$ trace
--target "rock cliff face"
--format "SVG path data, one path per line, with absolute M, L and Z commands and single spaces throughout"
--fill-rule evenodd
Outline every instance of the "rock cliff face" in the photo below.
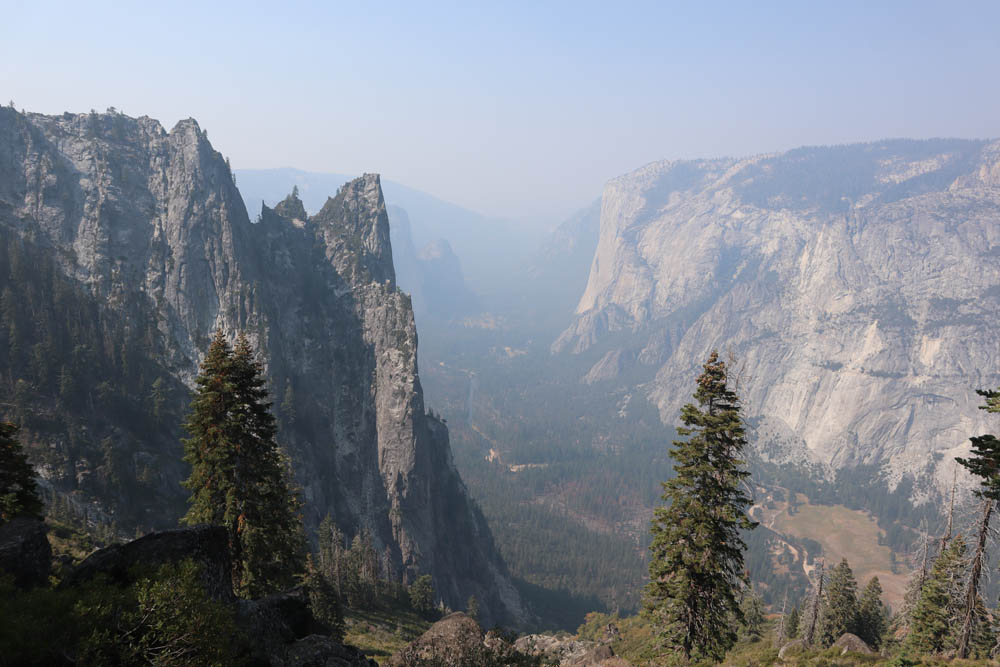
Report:
M 688 400 L 698 368 L 712 348 L 732 349 L 743 365 L 742 390 L 761 453 L 777 460 L 809 460 L 837 466 L 865 463 L 883 464 L 893 480 L 907 473 L 949 481 L 953 455 L 967 451 L 968 437 L 989 428 L 973 389 L 1000 384 L 1000 340 L 993 325 L 1000 300 L 1000 143 L 950 140 L 898 141 L 828 148 L 810 148 L 756 158 L 654 163 L 610 182 L 603 193 L 599 243 L 575 321 L 553 345 L 554 352 L 608 351 L 586 379 L 598 382 L 629 368 L 647 368 L 652 381 L 646 388 L 665 422 L 674 422 L 680 406 Z
M 446 239 L 439 239 L 429 243 L 417 251 L 412 238 L 410 221 L 407 212 L 399 207 L 390 205 L 387 207 L 391 229 L 391 235 L 398 281 L 400 288 L 411 295 L 414 310 L 419 320 L 425 317 L 444 322 L 476 312 L 478 305 L 476 296 L 467 288 L 460 261 Z
M 102 309 L 124 313 L 138 304 L 155 319 L 157 361 L 169 376 L 190 386 L 213 331 L 246 331 L 265 359 L 285 443 L 307 502 L 307 523 L 313 525 L 328 511 L 348 535 L 366 530 L 384 552 L 385 565 L 398 576 L 431 573 L 443 601 L 459 608 L 471 594 L 478 597 L 492 622 L 516 622 L 526 617 L 480 512 L 471 502 L 452 462 L 446 425 L 425 413 L 416 359 L 417 337 L 409 298 L 396 288 L 388 221 L 378 175 L 367 175 L 346 184 L 311 218 L 296 197 L 261 211 L 259 223 L 251 224 L 227 163 L 194 120 L 181 121 L 168 133 L 155 120 L 110 113 L 51 117 L 2 109 L 0 113 L 0 225 L 23 240 L 50 250 L 61 272 L 84 287 Z M 184 470 L 167 465 L 179 452 L 153 440 L 144 453 L 165 463 L 156 470 L 168 495 Z M 58 494 L 75 491 L 74 481 L 52 476 L 47 485 Z M 114 518 L 122 498 L 90 498 Z

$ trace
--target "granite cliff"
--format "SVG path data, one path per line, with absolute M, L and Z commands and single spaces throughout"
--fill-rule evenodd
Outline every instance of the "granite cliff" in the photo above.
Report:
M 712 348 L 734 351 L 743 369 L 742 391 L 760 454 L 775 461 L 812 461 L 835 467 L 865 463 L 883 466 L 891 483 L 904 474 L 950 484 L 953 456 L 968 450 L 968 437 L 988 429 L 974 389 L 1000 384 L 1000 341 L 992 324 L 1000 304 L 1000 143 L 952 140 L 896 141 L 803 150 L 747 158 L 653 163 L 610 182 L 603 191 L 599 242 L 574 322 L 553 345 L 554 353 L 586 353 L 598 359 L 586 382 L 619 381 L 645 376 L 644 392 L 659 407 L 663 421 L 673 423 L 701 364 Z
M 414 243 L 409 216 L 404 209 L 390 204 L 387 208 L 390 222 L 392 245 L 396 252 L 394 256 L 398 283 L 400 288 L 411 295 L 415 315 L 422 321 L 434 320 L 444 322 L 476 312 L 479 306 L 477 297 L 467 288 L 460 261 L 446 239 L 438 239 L 427 244 L 418 251 Z
M 416 360 L 417 338 L 410 298 L 397 288 L 386 211 L 378 176 L 369 174 L 345 184 L 311 217 L 294 195 L 261 212 L 259 222 L 251 223 L 229 167 L 194 120 L 182 120 L 168 133 L 157 121 L 114 113 L 49 116 L 0 109 L 0 228 L 9 247 L 24 247 L 53 265 L 53 280 L 82 296 L 97 322 L 120 321 L 122 331 L 142 331 L 135 355 L 122 354 L 121 372 L 135 387 L 117 400 L 132 408 L 131 422 L 95 403 L 73 403 L 59 392 L 66 369 L 34 379 L 21 413 L 48 492 L 102 519 L 150 527 L 169 525 L 183 501 L 176 426 L 153 434 L 143 427 L 146 394 L 162 398 L 164 412 L 177 417 L 213 331 L 246 331 L 264 357 L 285 443 L 305 499 L 307 525 L 313 526 L 328 512 L 348 536 L 365 530 L 383 553 L 383 567 L 408 580 L 418 573 L 431 573 L 442 600 L 459 609 L 475 594 L 488 622 L 517 623 L 527 617 L 486 525 L 453 466 L 446 424 L 426 412 Z M 109 478 L 143 478 L 143 489 L 121 484 L 110 494 Z M 42 415 L 76 414 L 72 424 L 55 428 Z M 5 378 L 20 388 L 12 366 Z M 120 341 L 108 339 L 106 347 L 114 352 Z

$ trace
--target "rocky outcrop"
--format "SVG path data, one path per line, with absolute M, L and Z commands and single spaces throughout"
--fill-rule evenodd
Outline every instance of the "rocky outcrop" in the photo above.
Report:
M 415 667 L 419 665 L 435 665 L 459 667 L 486 665 L 514 665 L 533 664 L 532 659 L 493 631 L 485 635 L 476 620 L 461 612 L 454 612 L 436 622 L 418 638 L 392 656 L 387 663 L 393 667 Z
M 884 464 L 891 482 L 906 474 L 950 477 L 952 456 L 967 451 L 968 437 L 988 429 L 974 389 L 1000 384 L 998 338 L 990 323 L 1000 306 L 1000 180 L 1000 143 L 952 140 L 898 141 L 828 148 L 810 148 L 750 158 L 655 163 L 609 182 L 602 196 L 600 238 L 575 321 L 552 346 L 555 353 L 629 351 L 646 371 L 647 394 L 659 407 L 663 421 L 671 424 L 691 392 L 691 382 L 712 349 L 733 350 L 743 369 L 742 393 L 760 454 L 775 461 L 812 461 L 833 466 Z M 610 356 L 593 373 L 602 378 L 615 369 Z
M 298 640 L 285 650 L 284 667 L 377 667 L 377 663 L 373 660 L 368 658 L 356 647 L 341 644 L 327 637 L 320 635 L 310 635 Z
M 870 648 L 860 637 L 852 633 L 845 633 L 832 644 L 832 647 L 840 650 L 841 655 L 845 655 L 848 653 L 858 653 L 866 655 L 874 655 L 875 651 Z
M 480 513 L 471 502 L 452 462 L 446 426 L 425 412 L 416 359 L 417 338 L 410 298 L 397 289 L 387 216 L 378 175 L 369 174 L 343 185 L 311 218 L 293 195 L 272 209 L 263 206 L 258 223 L 251 223 L 227 163 L 194 120 L 182 120 L 168 133 L 155 120 L 112 113 L 52 116 L 20 113 L 5 107 L 0 114 L 0 227 L 50 251 L 62 273 L 93 295 L 95 307 L 115 316 L 154 319 L 156 324 L 143 340 L 160 374 L 190 386 L 213 331 L 246 332 L 264 359 L 281 431 L 306 501 L 306 521 L 312 527 L 328 512 L 348 536 L 364 531 L 373 537 L 387 575 L 410 580 L 419 573 L 431 574 L 442 600 L 456 607 L 475 594 L 487 622 L 517 623 L 527 617 Z M 140 512 L 148 526 L 174 522 L 182 496 L 178 441 L 128 432 L 124 421 L 111 424 L 87 423 L 88 428 L 104 428 L 111 435 L 84 448 L 56 444 L 61 458 L 41 467 L 46 485 L 114 521 L 124 505 L 147 502 L 140 493 L 130 497 L 80 485 L 80 471 L 108 469 L 101 459 L 140 439 L 146 449 L 129 455 L 122 469 L 142 468 L 163 497 Z M 48 451 L 44 433 L 37 433 L 38 454 Z M 66 435 L 49 435 L 53 443 L 66 443 Z
M 516 649 L 528 655 L 541 657 L 548 664 L 557 664 L 561 667 L 596 667 L 600 665 L 609 665 L 614 657 L 614 653 L 610 646 L 604 643 L 576 639 L 569 637 L 558 637 L 550 635 L 527 635 L 517 639 L 514 645 Z
M 283 593 L 275 594 L 259 600 L 241 600 L 237 602 L 235 618 L 237 626 L 246 638 L 250 639 L 246 660 L 252 664 L 270 665 L 276 667 L 375 667 L 376 663 L 367 658 L 358 648 L 338 642 L 325 635 L 326 629 L 314 618 L 305 595 L 299 589 Z
M 375 665 L 357 648 L 339 643 L 324 635 L 328 630 L 313 616 L 306 595 L 299 589 L 271 595 L 258 600 L 237 599 L 233 594 L 226 531 L 222 526 L 202 526 L 152 533 L 127 543 L 114 545 L 95 551 L 69 573 L 59 585 L 64 590 L 71 590 L 96 579 L 123 587 L 135 584 L 137 579 L 151 574 L 160 566 L 190 560 L 198 566 L 205 592 L 211 598 L 225 603 L 231 611 L 240 634 L 241 660 L 247 664 L 277 667 L 349 666 L 368 667 Z
M 149 570 L 168 564 L 190 559 L 198 565 L 206 593 L 214 599 L 225 601 L 235 601 L 231 580 L 231 563 L 228 550 L 228 538 L 224 527 L 219 526 L 200 525 L 194 527 L 154 532 L 130 542 L 113 545 L 96 551 L 71 570 L 61 583 L 65 587 L 74 587 L 101 575 L 118 584 L 126 584 L 131 582 L 137 566 Z
M 0 524 L 0 574 L 12 576 L 15 585 L 21 588 L 29 588 L 46 585 L 51 569 L 52 552 L 47 536 L 47 528 L 44 522 L 35 519 L 20 517 Z
M 475 658 L 480 657 L 484 648 L 483 639 L 483 632 L 476 621 L 462 612 L 455 612 L 436 622 L 418 638 L 391 658 L 389 664 L 393 667 L 405 667 L 427 663 L 446 665 L 458 665 L 475 664 Z

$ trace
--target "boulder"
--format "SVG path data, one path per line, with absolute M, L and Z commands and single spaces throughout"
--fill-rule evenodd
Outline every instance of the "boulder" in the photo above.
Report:
M 281 664 L 287 651 L 297 641 L 323 632 L 323 627 L 315 618 L 310 610 L 307 597 L 300 588 L 288 592 L 275 594 L 256 600 L 239 600 L 236 605 L 236 623 L 245 636 L 251 640 L 253 658 L 261 664 Z
M 591 667 L 604 664 L 615 656 L 610 646 L 606 644 L 566 637 L 559 637 L 551 635 L 527 635 L 518 639 L 514 645 L 517 650 L 526 654 L 541 657 L 548 662 L 556 663 L 563 667 Z
M 841 649 L 841 655 L 851 652 L 871 655 L 875 653 L 861 638 L 854 634 L 850 633 L 845 633 L 833 643 L 833 647 Z
M 133 541 L 100 549 L 89 556 L 70 573 L 63 582 L 63 586 L 76 586 L 101 574 L 121 584 L 131 583 L 136 568 L 144 570 L 182 561 L 189 558 L 201 566 L 201 573 L 205 590 L 210 597 L 221 601 L 230 602 L 235 600 L 231 582 L 231 569 L 226 530 L 221 526 L 200 525 L 192 527 L 150 533 Z
M 29 518 L 16 518 L 0 525 L 0 574 L 6 573 L 13 576 L 15 585 L 21 588 L 29 588 L 47 583 L 51 567 L 52 552 L 46 535 L 47 527 L 43 521 Z
M 367 657 L 356 647 L 341 644 L 328 637 L 314 634 L 305 637 L 297 641 L 288 648 L 284 662 L 285 667 L 377 667 L 377 663 Z
M 477 656 L 488 648 L 483 644 L 483 633 L 477 622 L 463 612 L 454 612 L 435 623 L 417 639 L 406 647 L 391 657 L 389 664 L 395 667 L 406 667 L 428 661 L 448 665 L 463 665 L 472 663 Z

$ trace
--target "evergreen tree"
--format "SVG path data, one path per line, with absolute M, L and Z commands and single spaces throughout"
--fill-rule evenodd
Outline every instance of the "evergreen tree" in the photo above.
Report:
M 33 469 L 28 460 L 17 437 L 19 426 L 9 422 L 0 422 L 0 525 L 16 517 L 23 516 L 41 519 L 43 510 L 43 504 L 38 495 Z
M 929 573 L 928 569 L 929 551 L 929 536 L 924 521 L 921 526 L 922 542 L 920 567 L 913 573 L 908 581 L 900 611 L 892 620 L 892 631 L 893 635 L 905 638 L 908 634 L 911 626 L 913 613 L 922 594 Z M 947 548 L 947 541 L 944 548 Z
M 858 634 L 856 624 L 858 614 L 857 585 L 852 571 L 846 559 L 842 559 L 840 563 L 831 570 L 827 583 L 826 594 L 821 610 L 820 631 L 820 643 L 826 646 L 830 645 L 846 633 Z
M 980 478 L 981 488 L 975 493 L 983 499 L 983 511 L 973 555 L 970 575 L 964 598 L 964 604 L 958 641 L 957 654 L 958 658 L 966 658 L 972 649 L 972 636 L 979 622 L 977 616 L 977 607 L 980 600 L 979 586 L 984 562 L 987 538 L 990 531 L 990 523 L 995 503 L 1000 502 L 1000 441 L 994 436 L 988 434 L 971 438 L 972 446 L 970 459 L 956 458 L 957 462 L 968 469 L 973 475 Z M 979 408 L 992 413 L 1000 412 L 1000 391 L 989 391 L 976 390 L 987 401 Z
M 785 627 L 785 633 L 788 639 L 794 639 L 798 636 L 799 630 L 800 614 L 798 606 L 794 606 L 788 616 Z
M 304 584 L 308 593 L 310 605 L 314 615 L 319 621 L 328 627 L 330 636 L 337 641 L 342 641 L 345 633 L 345 627 L 341 604 L 334 586 L 324 572 L 317 567 L 311 556 L 307 556 Z
M 288 471 L 275 439 L 276 429 L 260 365 L 256 360 L 246 338 L 241 335 L 235 349 L 231 349 L 220 332 L 215 337 L 201 368 L 186 428 L 191 437 L 185 441 L 185 461 L 191 465 L 191 475 L 183 484 L 191 491 L 190 508 L 182 520 L 186 524 L 210 523 L 224 526 L 228 529 L 234 590 L 241 596 L 256 598 L 291 585 L 303 566 L 304 546 L 300 514 L 301 502 L 291 488 Z
M 857 627 L 857 635 L 874 649 L 880 648 L 888 621 L 886 611 L 881 599 L 882 589 L 878 577 L 874 576 L 866 585 L 861 595 L 858 606 Z
M 346 563 L 344 543 L 344 535 L 333 521 L 328 513 L 321 522 L 318 529 L 319 555 L 319 567 L 335 587 L 338 596 L 342 598 L 346 592 Z
M 966 544 L 960 535 L 950 542 L 947 550 L 938 556 L 924 584 L 921 595 L 912 614 L 910 629 L 905 646 L 916 654 L 936 654 L 953 647 L 955 643 L 955 624 L 958 618 L 961 601 L 961 591 L 964 577 Z
M 752 642 L 759 641 L 763 635 L 763 628 L 765 621 L 763 602 L 760 596 L 751 588 L 745 594 L 740 606 L 743 618 L 741 625 L 739 638 L 741 641 Z
M 993 613 L 987 608 L 982 598 L 978 596 L 974 613 L 974 623 L 971 634 L 968 656 L 977 659 L 983 660 L 992 657 L 993 650 L 997 643 L 997 635 Z
M 410 604 L 413 609 L 422 615 L 427 616 L 434 610 L 434 594 L 433 583 L 431 575 L 422 575 L 416 579 L 409 589 Z
M 685 405 L 680 416 L 684 425 L 677 432 L 688 439 L 675 441 L 671 452 L 677 477 L 663 483 L 665 507 L 657 508 L 651 525 L 650 580 L 643 599 L 644 613 L 657 627 L 667 646 L 689 658 L 720 660 L 737 639 L 736 629 L 743 616 L 738 601 L 739 592 L 746 583 L 744 571 L 745 544 L 739 532 L 756 526 L 745 513 L 750 504 L 745 482 L 749 475 L 742 459 L 747 444 L 737 395 L 728 385 L 727 367 L 714 351 L 703 367 L 694 397 L 698 403 Z
M 467 604 L 467 615 L 474 619 L 478 620 L 479 614 L 479 606 L 476 597 L 473 595 L 469 597 Z

